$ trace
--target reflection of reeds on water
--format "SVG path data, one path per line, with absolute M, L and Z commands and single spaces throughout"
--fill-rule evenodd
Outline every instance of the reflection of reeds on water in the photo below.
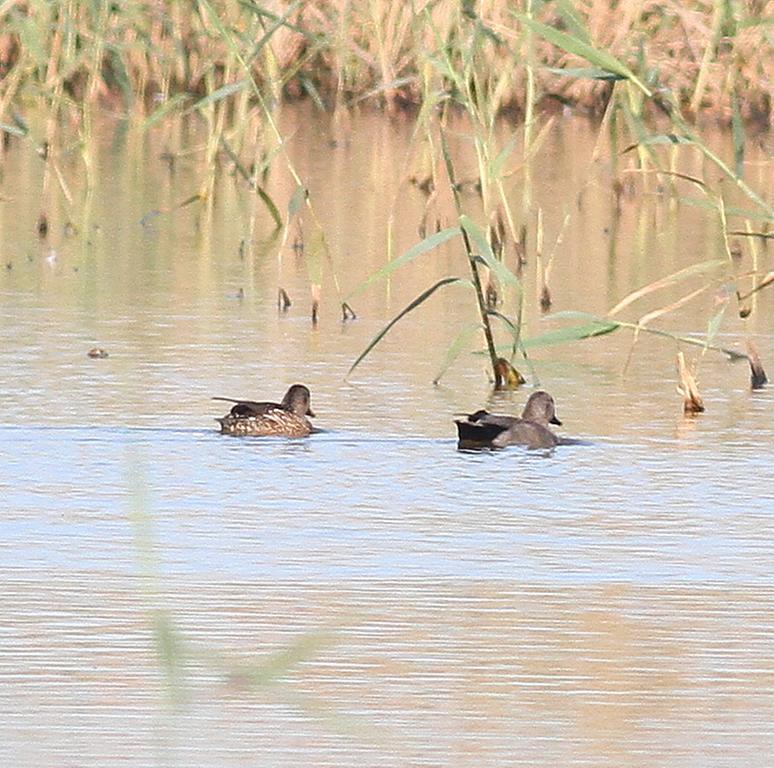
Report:
M 153 523 L 146 494 L 146 488 L 139 475 L 132 477 L 133 495 L 130 519 L 132 526 L 134 548 L 139 567 L 142 596 L 157 662 L 164 676 L 169 701 L 176 706 L 184 703 L 190 692 L 190 684 L 195 674 L 205 673 L 210 682 L 247 694 L 261 687 L 274 684 L 297 669 L 298 665 L 318 655 L 323 648 L 330 646 L 335 637 L 332 630 L 324 630 L 303 633 L 285 647 L 273 653 L 264 654 L 259 658 L 236 658 L 196 639 L 180 629 L 171 612 L 164 604 L 158 545 L 154 539 Z

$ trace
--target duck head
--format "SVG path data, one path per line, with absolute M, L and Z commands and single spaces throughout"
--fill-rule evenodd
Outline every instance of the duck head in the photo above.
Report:
M 529 398 L 522 413 L 522 419 L 540 424 L 546 427 L 548 424 L 561 425 L 562 423 L 555 414 L 555 402 L 551 395 L 546 392 L 541 390 L 533 393 Z
M 281 404 L 282 408 L 298 416 L 305 416 L 316 417 L 310 406 L 311 397 L 309 389 L 305 386 L 300 384 L 294 384 L 288 390 L 284 396 Z

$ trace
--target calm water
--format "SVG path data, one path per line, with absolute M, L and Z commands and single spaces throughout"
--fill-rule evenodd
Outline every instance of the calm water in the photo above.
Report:
M 460 327 L 475 320 L 470 294 L 452 286 L 399 325 L 347 381 L 346 370 L 375 333 L 419 292 L 447 274 L 466 276 L 466 263 L 454 242 L 351 300 L 359 319 L 342 326 L 337 302 L 386 261 L 386 220 L 395 198 L 395 254 L 415 244 L 426 198 L 403 181 L 422 161 L 404 166 L 411 128 L 362 115 L 343 137 L 321 118 L 290 111 L 284 116 L 294 162 L 308 183 L 332 258 L 310 218 L 303 222 L 307 259 L 276 239 L 259 202 L 226 172 L 218 177 L 212 215 L 178 204 L 199 189 L 202 171 L 188 154 L 171 170 L 158 156 L 201 141 L 190 127 L 144 137 L 110 124 L 102 128 L 95 157 L 96 193 L 86 201 L 78 156 L 60 158 L 74 201 L 72 209 L 56 190 L 42 195 L 42 165 L 31 142 L 13 145 L 3 162 L 0 270 L 0 580 L 0 754 L 14 766 L 420 766 L 768 766 L 774 749 L 774 424 L 771 389 L 750 393 L 748 367 L 708 353 L 697 369 L 708 412 L 686 420 L 675 392 L 674 343 L 641 337 L 624 374 L 632 337 L 623 335 L 534 350 L 531 381 L 554 393 L 565 433 L 589 442 L 545 452 L 460 453 L 453 438 L 453 414 L 483 406 L 517 413 L 531 389 L 491 397 L 483 358 L 465 352 L 436 388 L 431 383 Z M 553 308 L 604 312 L 633 289 L 697 261 L 723 256 L 718 226 L 705 211 L 650 195 L 627 201 L 617 223 L 607 193 L 608 167 L 588 165 L 596 136 L 583 122 L 568 120 L 555 126 L 535 191 L 550 251 L 566 213 L 573 215 L 552 265 Z M 301 441 L 235 439 L 217 435 L 213 418 L 224 411 L 211 395 L 277 399 L 296 380 L 309 385 L 321 433 Z M 746 321 L 730 306 L 717 343 L 740 349 L 753 337 L 770 369 L 774 364 L 772 292 L 762 291 Z M 656 326 L 702 336 L 719 297 L 709 291 Z M 538 312 L 534 258 L 525 269 L 528 336 L 558 327 Z M 629 321 L 698 287 L 689 281 L 632 307 Z M 283 207 L 294 189 L 279 167 L 268 188 Z M 310 281 L 321 284 L 321 323 L 310 325 Z M 770 168 L 752 153 L 747 176 L 759 188 Z M 48 241 L 38 241 L 34 225 L 42 205 L 52 221 Z M 463 177 L 475 168 L 461 137 L 456 148 Z M 278 285 L 294 300 L 285 316 L 275 309 Z M 443 198 L 429 220 L 453 221 Z M 90 360 L 85 351 L 98 344 L 111 356 Z M 464 201 L 474 216 L 480 204 L 472 194 Z M 771 269 L 771 256 L 761 250 L 759 267 Z M 739 272 L 753 268 L 746 246 Z

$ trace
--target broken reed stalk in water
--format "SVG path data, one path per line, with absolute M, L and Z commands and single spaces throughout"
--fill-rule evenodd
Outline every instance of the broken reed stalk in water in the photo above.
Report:
M 313 326 L 317 326 L 319 318 L 319 310 L 321 287 L 319 284 L 312 284 L 311 288 L 312 298 L 311 320 Z
M 280 287 L 278 290 L 278 310 L 283 313 L 287 311 L 292 304 L 291 300 L 285 289 Z
M 747 340 L 747 348 L 748 358 L 751 370 L 751 388 L 755 390 L 761 389 L 768 383 L 768 379 L 762 364 L 759 352 L 755 344 L 751 340 Z
M 497 359 L 494 367 L 495 381 L 495 390 L 501 391 L 504 390 L 514 390 L 526 382 L 524 378 L 521 374 L 507 359 L 501 357 Z
M 700 396 L 694 374 L 687 366 L 683 352 L 678 352 L 677 361 L 678 373 L 680 380 L 677 390 L 683 397 L 683 411 L 687 414 L 696 414 L 704 411 L 705 409 L 701 396 Z

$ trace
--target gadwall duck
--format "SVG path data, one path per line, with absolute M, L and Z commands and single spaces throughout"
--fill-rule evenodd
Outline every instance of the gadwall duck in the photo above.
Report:
M 551 448 L 563 441 L 548 428 L 548 424 L 561 425 L 561 421 L 556 417 L 554 399 L 546 391 L 537 391 L 530 396 L 520 417 L 491 414 L 483 409 L 467 416 L 465 420 L 456 420 L 460 448 L 500 448 L 510 445 L 524 445 L 530 448 Z
M 221 433 L 235 435 L 305 437 L 314 430 L 306 416 L 315 417 L 310 405 L 310 391 L 305 385 L 294 384 L 287 391 L 280 403 L 268 402 L 258 402 L 220 397 L 212 399 L 235 403 L 225 417 L 215 419 L 221 424 Z

